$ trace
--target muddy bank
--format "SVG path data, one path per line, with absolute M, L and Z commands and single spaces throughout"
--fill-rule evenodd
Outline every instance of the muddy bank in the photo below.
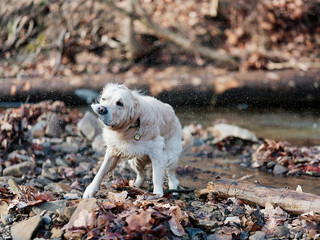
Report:
M 131 87 L 140 89 L 145 92 L 175 106 L 191 105 L 196 106 L 233 106 L 243 105 L 251 107 L 289 107 L 294 108 L 301 107 L 305 108 L 310 107 L 317 107 L 320 103 L 320 70 L 315 69 L 306 71 L 296 70 L 266 71 L 255 71 L 244 73 L 237 72 L 229 73 L 221 73 L 209 67 L 200 69 L 178 68 L 172 67 L 160 70 L 150 69 L 142 73 L 132 74 L 133 73 L 116 74 L 92 75 L 64 76 L 45 78 L 40 77 L 7 79 L 1 79 L 0 97 L 0 101 L 5 102 L 11 102 L 24 101 L 36 102 L 47 99 L 62 100 L 69 104 L 81 104 L 92 101 L 97 95 L 105 84 L 109 82 L 125 83 Z M 79 93 L 79 89 L 83 91 Z

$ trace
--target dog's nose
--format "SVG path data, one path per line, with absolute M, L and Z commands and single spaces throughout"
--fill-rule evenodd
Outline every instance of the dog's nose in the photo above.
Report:
M 98 112 L 100 115 L 105 114 L 107 113 L 107 109 L 105 107 L 101 106 L 98 107 Z

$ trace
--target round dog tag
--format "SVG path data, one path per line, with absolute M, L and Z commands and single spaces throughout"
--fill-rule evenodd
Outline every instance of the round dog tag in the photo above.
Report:
M 141 136 L 139 131 L 137 131 L 134 137 L 135 140 L 138 141 L 141 139 Z

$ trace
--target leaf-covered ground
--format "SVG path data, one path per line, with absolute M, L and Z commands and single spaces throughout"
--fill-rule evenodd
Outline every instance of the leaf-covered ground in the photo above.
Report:
M 98 169 L 104 147 L 99 134 L 101 129 L 96 128 L 95 117 L 88 112 L 83 114 L 76 109 L 70 110 L 61 102 L 42 102 L 34 105 L 26 104 L 17 109 L 0 110 L 1 139 L 0 158 L 0 239 L 30 239 L 34 238 L 47 239 L 52 238 L 63 239 L 189 239 L 317 239 L 320 235 L 320 216 L 316 213 L 311 212 L 300 215 L 292 214 L 267 204 L 263 209 L 251 203 L 232 198 L 227 199 L 213 194 L 198 195 L 191 189 L 182 188 L 177 192 L 171 192 L 166 189 L 164 197 L 156 198 L 149 193 L 152 189 L 150 169 L 148 171 L 148 180 L 140 190 L 132 187 L 134 175 L 125 162 L 120 164 L 113 173 L 107 176 L 95 198 L 83 200 L 81 195 Z M 281 165 L 285 170 L 282 174 L 310 174 L 318 177 L 319 160 L 317 148 L 297 148 L 266 140 L 260 140 L 246 130 L 237 128 L 237 134 L 231 131 L 235 126 L 221 126 L 217 129 L 226 129 L 218 134 L 215 128 L 204 129 L 199 125 L 190 125 L 185 128 L 185 140 L 189 139 L 189 150 L 185 154 L 206 158 L 221 154 L 243 157 L 248 166 L 274 169 L 276 165 Z M 180 166 L 177 170 L 178 175 L 195 174 L 196 170 L 187 166 Z

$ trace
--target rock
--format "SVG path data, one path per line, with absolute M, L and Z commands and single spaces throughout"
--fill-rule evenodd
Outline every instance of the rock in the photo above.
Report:
M 68 163 L 67 165 L 66 162 L 60 157 L 58 157 L 55 161 L 55 162 L 57 166 L 61 166 L 68 167 Z
M 85 136 L 88 139 L 92 141 L 94 138 L 102 132 L 102 128 L 100 124 L 101 124 L 98 120 L 96 116 L 90 112 L 87 111 L 83 117 L 78 123 L 77 125 L 79 132 Z
M 36 232 L 42 221 L 42 217 L 39 215 L 35 215 L 37 216 L 32 217 L 27 220 L 26 220 L 19 222 L 11 227 L 11 232 L 13 240 L 31 240 Z
M 13 179 L 9 179 L 8 182 L 9 185 L 14 194 L 19 194 L 20 189 L 18 185 Z
M 58 201 L 46 202 L 42 203 L 32 207 L 32 211 L 36 214 L 38 215 L 44 211 L 45 209 L 47 212 L 51 212 L 56 213 L 57 209 L 61 214 L 63 212 L 66 207 L 66 205 L 68 201 L 66 200 L 56 200 Z
M 9 210 L 8 211 L 8 206 L 9 206 L 7 202 L 3 201 L 0 201 L 0 215 L 4 214 L 8 214 Z
M 249 240 L 261 240 L 266 239 L 266 233 L 261 231 L 256 231 L 254 234 L 249 237 Z
M 46 186 L 50 184 L 51 183 L 53 182 L 47 178 L 43 176 L 38 177 L 40 178 L 35 178 L 31 179 L 29 183 L 26 185 L 30 185 L 37 188 L 42 189 Z
M 40 138 L 45 136 L 45 130 L 47 123 L 45 122 L 47 121 L 41 120 L 35 124 L 32 128 L 31 130 L 31 134 L 33 138 Z
M 44 177 L 53 181 L 57 181 L 60 177 L 60 175 L 58 173 L 58 169 L 57 167 L 53 167 L 49 168 L 43 167 L 42 170 L 41 175 Z
M 28 173 L 34 169 L 34 163 L 30 161 L 25 161 L 27 162 L 24 162 L 10 166 L 4 169 L 3 171 L 3 175 L 5 176 L 9 176 L 20 177 Z
M 280 175 L 285 174 L 288 170 L 287 168 L 281 165 L 277 164 L 274 166 L 273 173 L 276 175 Z
M 67 225 L 65 229 L 66 229 L 64 236 L 67 239 L 80 239 L 82 235 L 82 233 L 75 231 L 72 230 L 72 228 L 77 227 L 87 227 L 95 223 L 96 217 L 95 212 L 98 208 L 97 201 L 95 198 L 90 198 L 88 199 L 84 199 L 80 202 L 78 206 L 72 215 L 70 220 Z
M 195 237 L 195 236 L 204 234 L 204 231 L 199 228 L 197 228 L 189 227 L 185 229 L 191 238 Z
M 92 143 L 92 148 L 98 156 L 103 156 L 105 152 L 105 144 L 103 138 L 101 134 L 99 134 L 99 135 L 95 137 Z
M 289 233 L 289 228 L 284 226 L 277 226 L 276 229 L 276 236 L 279 237 L 286 237 Z
M 209 235 L 206 239 L 209 240 L 231 240 L 233 239 L 231 234 L 226 234 L 217 232 L 217 233 Z
M 1 221 L 4 225 L 8 225 L 12 223 L 13 222 L 13 218 L 12 215 L 8 214 L 1 214 Z
M 92 167 L 92 163 L 86 162 L 80 162 L 78 167 L 75 168 L 75 173 L 78 177 L 78 175 L 81 176 L 85 175 Z
M 60 137 L 62 133 L 62 129 L 60 125 L 60 121 L 57 114 L 56 113 L 52 113 L 48 115 L 48 121 L 47 126 L 45 132 L 46 135 L 50 137 Z
M 240 220 L 238 216 L 234 216 L 230 217 L 227 217 L 224 222 L 224 224 L 234 224 L 235 223 L 236 224 L 240 224 Z
M 62 237 L 64 230 L 58 228 L 54 228 L 51 230 L 52 236 L 51 234 L 51 239 L 60 238 Z
M 63 212 L 62 215 L 62 217 L 68 221 L 69 221 L 72 215 L 76 209 L 76 206 L 69 206 L 71 207 L 66 207 Z
M 44 188 L 44 190 L 49 191 L 60 194 L 66 193 L 71 191 L 72 189 L 71 187 L 65 184 L 61 183 L 52 183 L 50 184 Z
M 256 142 L 258 142 L 258 138 L 250 131 L 246 129 L 234 125 L 224 124 L 226 123 L 221 123 L 208 128 L 208 132 L 214 137 L 212 143 L 215 144 L 219 142 L 228 137 L 234 137 L 249 141 Z
M 93 90 L 89 89 L 76 89 L 75 91 L 75 95 L 82 99 L 86 101 L 86 103 L 90 104 L 91 103 L 96 99 L 98 98 L 99 94 L 99 93 Z

